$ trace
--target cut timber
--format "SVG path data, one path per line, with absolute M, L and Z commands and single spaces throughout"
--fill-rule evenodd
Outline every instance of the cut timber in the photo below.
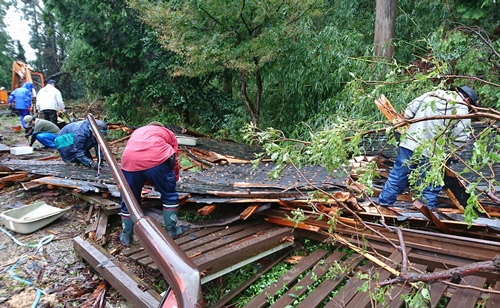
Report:
M 101 196 L 89 194 L 83 194 L 78 192 L 72 191 L 71 194 L 89 203 L 102 209 L 106 212 L 106 215 L 110 215 L 117 214 L 121 211 L 121 205 L 118 203 L 106 198 L 101 197 Z
M 148 288 L 146 284 L 131 272 L 113 261 L 113 257 L 101 247 L 94 244 L 79 237 L 73 239 L 74 250 L 84 259 L 106 280 L 123 296 L 132 307 L 150 307 L 155 308 L 159 306 L 161 300 L 161 296 L 153 290 Z
M 243 220 L 245 220 L 249 218 L 260 206 L 261 205 L 252 205 L 248 207 L 240 214 L 240 218 Z
M 265 220 L 271 223 L 275 224 L 289 227 L 293 227 L 299 229 L 316 232 L 319 232 L 320 228 L 316 226 L 309 225 L 301 222 L 296 223 L 290 220 L 285 219 L 281 219 L 269 217 L 268 216 Z
M 0 183 L 12 182 L 23 181 L 29 179 L 28 176 L 29 173 L 27 172 L 16 172 L 16 173 L 0 178 Z
M 201 208 L 197 211 L 198 215 L 208 216 L 206 215 L 208 215 L 216 209 L 218 207 L 215 205 L 208 205 Z
M 439 229 L 445 233 L 450 233 L 450 228 L 449 230 L 448 226 L 438 219 L 430 209 L 430 208 L 424 205 L 418 200 L 417 200 L 413 202 L 413 205 L 425 216 Z
M 397 113 L 391 104 L 388 100 L 383 94 L 379 98 L 375 99 L 375 103 L 376 105 L 381 111 L 384 115 L 393 125 L 401 122 L 405 120 L 404 119 L 401 115 Z
M 95 233 L 95 239 L 99 244 L 104 245 L 108 242 L 109 235 L 108 222 L 108 215 L 103 211 L 101 211 L 98 220 L 97 227 Z

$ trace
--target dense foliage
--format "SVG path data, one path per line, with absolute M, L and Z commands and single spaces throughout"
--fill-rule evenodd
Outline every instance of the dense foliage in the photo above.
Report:
M 0 55 L 0 86 L 10 89 L 11 79 L 11 75 L 12 63 L 14 58 L 15 52 L 14 43 L 9 35 L 6 31 L 6 26 L 4 22 L 6 12 L 8 8 L 8 3 L 4 0 L 0 0 L 0 29 L 2 29 L 0 32 L 0 46 L 1 50 Z
M 67 99 L 85 94 L 89 101 L 105 101 L 111 119 L 137 124 L 155 119 L 225 136 L 239 137 L 242 124 L 252 122 L 262 127 L 273 126 L 295 136 L 303 136 L 307 129 L 297 123 L 306 122 L 312 129 L 327 128 L 340 117 L 367 119 L 382 119 L 375 109 L 372 99 L 383 92 L 399 110 L 418 93 L 440 85 L 441 80 L 428 78 L 446 75 L 467 75 L 494 81 L 498 75 L 498 54 L 491 52 L 498 49 L 497 30 L 500 11 L 495 1 L 416 1 L 402 0 L 398 2 L 394 59 L 389 65 L 379 64 L 372 58 L 376 1 L 361 0 L 349 1 L 310 0 L 306 1 L 204 1 L 188 0 L 168 1 L 126 0 L 108 1 L 86 0 L 24 0 L 16 2 L 24 11 L 32 27 L 32 45 L 39 57 L 32 66 L 48 75 L 59 74 L 66 84 L 63 94 Z M 486 84 L 478 90 L 486 106 L 498 106 L 498 91 Z M 482 83 L 469 79 L 456 79 L 455 83 L 479 87 Z

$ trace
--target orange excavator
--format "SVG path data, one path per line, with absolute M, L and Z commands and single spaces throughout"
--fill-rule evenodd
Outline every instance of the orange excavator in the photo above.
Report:
M 34 86 L 32 96 L 35 99 L 37 91 L 45 86 L 44 82 L 44 78 L 42 74 L 36 72 L 32 72 L 28 65 L 22 61 L 18 60 L 13 62 L 12 69 L 12 79 L 10 92 L 22 86 L 26 82 L 31 82 Z M 6 105 L 8 102 L 8 96 L 9 92 L 4 89 L 0 89 L 0 105 Z M 33 98 L 32 103 L 32 111 L 34 106 L 33 105 L 35 100 Z

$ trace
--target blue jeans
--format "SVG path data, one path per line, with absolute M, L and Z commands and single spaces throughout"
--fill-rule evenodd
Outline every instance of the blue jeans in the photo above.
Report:
M 57 135 L 52 133 L 44 132 L 45 133 L 40 133 L 36 135 L 36 139 L 43 145 L 47 147 L 54 148 L 56 148 L 56 145 L 54 141 L 57 136 Z
M 408 174 L 417 167 L 417 164 L 409 165 L 411 158 L 413 155 L 413 151 L 407 149 L 399 146 L 398 155 L 395 164 L 388 177 L 383 190 L 376 201 L 382 205 L 391 205 L 395 202 L 397 197 L 405 188 L 408 184 Z M 424 189 L 421 202 L 432 208 L 436 208 L 438 195 L 442 188 L 441 186 L 434 186 L 430 185 Z M 425 158 L 418 164 L 422 165 L 427 163 L 429 159 Z M 420 177 L 421 179 L 425 177 L 425 172 L 423 172 Z
M 178 208 L 179 197 L 176 188 L 176 183 L 174 170 L 165 163 L 162 164 L 146 170 L 130 172 L 123 170 L 122 171 L 129 186 L 130 186 L 131 190 L 140 205 L 142 189 L 146 181 L 150 181 L 156 188 L 160 192 L 164 210 L 177 210 Z M 129 212 L 122 198 L 121 207 L 122 217 L 129 215 Z

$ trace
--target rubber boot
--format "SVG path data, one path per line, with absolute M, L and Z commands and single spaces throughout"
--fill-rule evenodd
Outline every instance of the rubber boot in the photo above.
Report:
M 120 241 L 123 246 L 127 246 L 131 245 L 132 241 L 133 229 L 133 225 L 134 225 L 133 221 L 129 216 L 127 217 L 122 216 L 122 226 L 123 230 L 120 235 Z
M 177 223 L 178 205 L 163 205 L 163 214 L 166 231 L 169 236 L 173 238 L 178 236 L 189 229 L 189 227 L 185 226 L 176 226 Z

